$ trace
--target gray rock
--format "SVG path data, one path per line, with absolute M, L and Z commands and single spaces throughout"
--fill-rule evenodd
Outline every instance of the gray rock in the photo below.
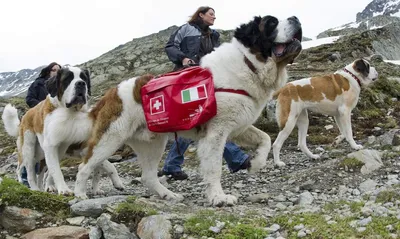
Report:
M 359 187 L 359 189 L 362 194 L 365 193 L 374 191 L 377 184 L 374 180 L 370 179 L 367 179 L 367 180 L 361 183 Z
M 141 218 L 143 219 L 139 222 L 137 232 L 138 236 L 142 239 L 151 239 L 155 238 L 162 239 L 171 239 L 172 237 L 170 233 L 171 229 L 172 229 L 171 222 L 161 215 L 154 215 L 149 217 Z
M 299 238 L 302 238 L 307 236 L 307 234 L 304 230 L 300 230 L 297 234 L 298 239 Z
M 370 57 L 370 61 L 375 62 L 382 62 L 383 60 L 383 56 L 379 54 L 374 54 Z
M 113 196 L 109 197 L 84 200 L 74 204 L 71 207 L 71 211 L 73 215 L 92 217 L 96 218 L 96 217 L 100 216 L 107 205 L 126 201 L 127 197 L 128 196 Z
M 376 141 L 376 137 L 374 136 L 369 136 L 368 139 L 368 143 L 371 144 L 375 143 Z
M 216 225 L 214 226 L 212 226 L 208 229 L 211 231 L 215 233 L 220 233 L 223 228 L 225 227 L 225 222 L 216 221 Z
M 29 209 L 12 206 L 6 206 L 0 214 L 0 225 L 6 229 L 10 231 L 27 232 L 34 230 L 36 228 L 37 220 L 41 218 L 44 215 L 39 212 Z
M 110 220 L 111 216 L 109 214 L 103 213 L 97 220 L 97 226 L 102 230 L 104 238 L 107 239 L 139 239 L 133 234 L 132 234 L 126 226 L 122 224 L 118 224 Z
M 357 230 L 357 232 L 361 233 L 359 232 L 364 232 L 366 229 L 366 227 L 359 227 L 355 230 Z
M 84 216 L 78 216 L 80 217 L 68 218 L 65 220 L 71 225 L 75 225 L 77 226 L 81 225 L 85 218 Z
M 297 231 L 304 229 L 306 227 L 302 224 L 301 224 L 294 226 L 294 230 L 298 230 Z
M 95 226 L 97 227 L 92 227 L 89 233 L 89 238 L 92 239 L 102 239 L 103 235 L 103 234 L 102 230 L 99 227 Z
M 274 224 L 269 227 L 265 229 L 268 233 L 273 233 L 277 232 L 280 228 L 280 225 L 276 224 Z
M 367 225 L 371 222 L 372 222 L 372 217 L 367 217 L 369 218 L 365 218 L 363 219 L 358 221 L 357 224 L 362 227 L 366 226 Z
M 389 145 L 393 145 L 393 141 L 397 142 L 397 138 L 395 141 L 394 136 L 400 134 L 400 129 L 393 129 L 388 132 L 378 137 L 378 141 L 382 146 Z
M 113 155 L 109 157 L 108 160 L 112 163 L 118 162 L 122 161 L 122 156 L 120 155 Z
M 312 194 L 310 192 L 306 191 L 302 193 L 301 193 L 299 197 L 298 203 L 300 206 L 311 205 L 314 200 L 314 198 Z
M 266 201 L 271 197 L 270 194 L 266 193 L 260 193 L 262 194 L 258 194 L 252 195 L 246 198 L 247 201 L 254 203 L 263 202 L 261 201 Z
M 174 228 L 175 233 L 178 234 L 183 234 L 184 232 L 184 227 L 181 225 L 175 225 Z
M 400 134 L 398 131 L 394 136 L 392 141 L 392 145 L 395 146 L 400 146 Z
M 361 173 L 365 175 L 370 173 L 378 169 L 383 166 L 383 164 L 381 158 L 381 154 L 378 150 L 374 150 L 364 149 L 366 150 L 362 150 L 348 154 L 347 157 L 350 158 L 355 158 L 360 161 L 364 163 L 364 164 L 361 169 Z

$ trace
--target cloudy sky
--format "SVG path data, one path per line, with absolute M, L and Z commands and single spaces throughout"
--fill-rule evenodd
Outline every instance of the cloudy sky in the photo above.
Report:
M 0 72 L 11 71 L 16 71 L 27 68 L 34 68 L 55 61 L 61 64 L 79 64 L 95 58 L 108 51 L 135 38 L 141 37 L 164 29 L 173 25 L 182 25 L 195 10 L 201 5 L 209 5 L 215 9 L 217 18 L 214 27 L 218 29 L 233 29 L 242 23 L 247 22 L 255 15 L 272 15 L 280 18 L 284 18 L 295 15 L 299 18 L 303 26 L 303 36 L 314 37 L 324 30 L 350 22 L 355 21 L 356 13 L 362 11 L 371 0 L 359 0 L 355 1 L 345 0 L 283 0 L 213 1 L 209 0 L 201 1 L 179 0 L 0 0 Z

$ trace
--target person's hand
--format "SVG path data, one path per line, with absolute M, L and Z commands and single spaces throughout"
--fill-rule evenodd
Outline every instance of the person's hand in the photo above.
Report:
M 195 62 L 189 58 L 184 58 L 182 61 L 182 65 L 185 66 L 185 65 L 194 64 Z

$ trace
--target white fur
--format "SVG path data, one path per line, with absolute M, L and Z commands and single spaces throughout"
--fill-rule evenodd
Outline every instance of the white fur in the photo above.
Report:
M 3 120 L 6 132 L 11 136 L 16 137 L 18 136 L 18 127 L 20 123 L 20 121 L 18 117 L 18 113 L 16 108 L 12 107 L 12 105 L 11 104 L 7 104 L 4 109 L 2 116 L 2 120 Z
M 285 65 L 279 68 L 273 58 L 268 58 L 267 62 L 259 62 L 254 55 L 234 37 L 231 42 L 223 44 L 214 51 L 201 59 L 201 66 L 209 69 L 212 72 L 215 88 L 242 89 L 248 92 L 251 97 L 237 94 L 222 92 L 216 92 L 217 110 L 217 115 L 205 124 L 204 131 L 197 132 L 195 129 L 186 131 L 178 132 L 179 136 L 190 138 L 198 141 L 197 155 L 201 160 L 201 169 L 206 185 L 206 194 L 209 201 L 212 205 L 234 205 L 237 201 L 235 196 L 225 194 L 220 184 L 221 176 L 222 156 L 225 143 L 229 139 L 241 145 L 255 148 L 255 156 L 251 163 L 250 172 L 257 171 L 266 165 L 266 159 L 271 147 L 271 140 L 267 134 L 252 126 L 271 97 L 272 92 L 282 86 L 287 80 Z M 130 146 L 137 154 L 142 170 L 142 182 L 151 190 L 163 198 L 171 200 L 181 200 L 183 196 L 171 192 L 160 183 L 157 177 L 157 167 L 163 153 L 168 138 L 167 134 L 149 132 L 147 128 L 141 104 L 135 103 L 132 94 L 136 78 L 132 78 L 121 83 L 118 87 L 118 94 L 123 104 L 123 110 L 120 116 L 113 122 L 108 130 L 93 149 L 93 155 L 86 164 L 82 166 L 78 172 L 75 189 L 75 196 L 86 198 L 86 182 L 91 172 L 119 147 L 124 143 Z M 257 75 L 244 63 L 244 55 L 248 58 L 257 70 Z
M 290 134 L 294 127 L 297 125 L 298 129 L 298 145 L 302 151 L 309 157 L 315 159 L 319 158 L 320 156 L 311 152 L 306 145 L 306 140 L 308 125 L 309 127 L 308 110 L 309 110 L 331 116 L 333 116 L 338 126 L 341 133 L 336 140 L 336 144 L 345 139 L 347 140 L 352 148 L 356 150 L 362 149 L 363 147 L 354 141 L 351 125 L 351 112 L 358 102 L 360 91 L 361 89 L 356 79 L 350 74 L 343 70 L 339 70 L 334 73 L 336 74 L 340 74 L 346 78 L 350 84 L 350 89 L 337 96 L 334 101 L 330 100 L 326 98 L 319 102 L 299 101 L 292 100 L 291 103 L 289 116 L 285 126 L 280 132 L 273 145 L 274 164 L 280 167 L 285 166 L 284 162 L 280 160 L 279 154 L 284 142 Z M 361 74 L 355 71 L 352 67 L 354 63 L 352 63 L 344 67 L 358 77 L 361 81 L 361 85 L 367 85 L 371 83 L 373 79 L 377 78 L 378 74 L 374 67 L 370 67 L 369 75 L 365 77 Z M 291 84 L 304 86 L 305 85 L 310 84 L 310 78 L 289 82 L 288 84 Z M 280 108 L 281 106 L 278 101 L 276 109 L 276 113 L 277 121 L 280 122 Z
M 72 194 L 72 192 L 66 184 L 61 170 L 59 161 L 63 158 L 69 146 L 73 144 L 86 141 L 90 135 L 92 126 L 92 121 L 88 116 L 88 107 L 86 103 L 79 111 L 76 107 L 66 108 L 66 104 L 72 101 L 75 95 L 75 86 L 77 82 L 82 81 L 79 77 L 81 69 L 74 67 L 67 68 L 74 73 L 74 78 L 65 90 L 63 96 L 60 101 L 57 97 L 47 96 L 51 104 L 57 108 L 45 117 L 43 133 L 35 133 L 28 130 L 24 131 L 24 140 L 22 146 L 19 136 L 17 141 L 18 149 L 21 153 L 22 157 L 22 164 L 17 166 L 17 171 L 18 179 L 21 180 L 20 175 L 20 171 L 24 165 L 27 169 L 28 181 L 32 190 L 42 190 L 44 177 L 46 180 L 45 190 L 57 190 L 59 194 Z M 16 109 L 10 105 L 3 114 L 3 121 L 5 125 L 11 132 L 15 131 L 18 132 L 19 124 L 18 116 L 15 114 Z M 99 166 L 109 174 L 115 187 L 119 189 L 124 188 L 114 166 L 107 161 Z M 48 170 L 48 174 L 45 175 L 44 171 L 41 172 L 38 178 L 36 178 L 35 169 L 35 164 L 41 160 L 45 158 Z M 98 183 L 99 177 L 93 177 L 93 184 L 98 192 Z M 18 121 L 18 124 L 14 123 Z

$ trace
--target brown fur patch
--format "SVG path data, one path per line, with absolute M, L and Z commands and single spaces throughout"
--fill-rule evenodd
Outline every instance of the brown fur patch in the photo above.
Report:
M 300 99 L 303 101 L 315 102 L 319 102 L 326 98 L 329 100 L 334 101 L 336 97 L 344 92 L 349 90 L 350 86 L 349 82 L 346 78 L 341 75 L 337 74 L 332 74 L 332 75 L 310 78 L 310 84 L 301 86 L 302 85 L 296 85 L 289 83 L 273 94 L 273 97 L 279 101 L 280 107 L 280 114 L 278 123 L 282 130 L 285 126 L 287 121 L 290 113 L 291 105 L 292 100 L 296 102 Z
M 89 114 L 89 117 L 93 120 L 94 124 L 93 126 L 92 133 L 88 142 L 88 152 L 83 161 L 85 163 L 87 163 L 88 159 L 92 157 L 93 153 L 93 149 L 95 145 L 97 145 L 103 135 L 108 129 L 112 122 L 116 120 L 121 114 L 123 109 L 122 101 L 118 95 L 118 88 L 110 88 L 106 93 L 100 100 Z
M 49 98 L 46 98 L 46 99 L 42 101 L 34 107 L 28 110 L 22 118 L 21 121 L 19 129 L 19 134 L 20 138 L 19 138 L 21 146 L 21 148 L 24 143 L 24 133 L 28 130 L 32 132 L 33 133 L 42 133 L 44 128 L 44 121 L 47 115 L 48 114 L 49 114 L 56 109 L 50 102 Z M 18 163 L 21 164 L 22 162 L 22 157 L 21 152 L 18 152 Z
M 150 81 L 150 80 L 154 78 L 154 76 L 150 74 L 145 74 L 147 75 L 140 76 L 137 80 L 136 78 L 135 85 L 133 91 L 133 95 L 134 99 L 136 102 L 141 104 L 142 103 L 141 94 L 141 88 Z

